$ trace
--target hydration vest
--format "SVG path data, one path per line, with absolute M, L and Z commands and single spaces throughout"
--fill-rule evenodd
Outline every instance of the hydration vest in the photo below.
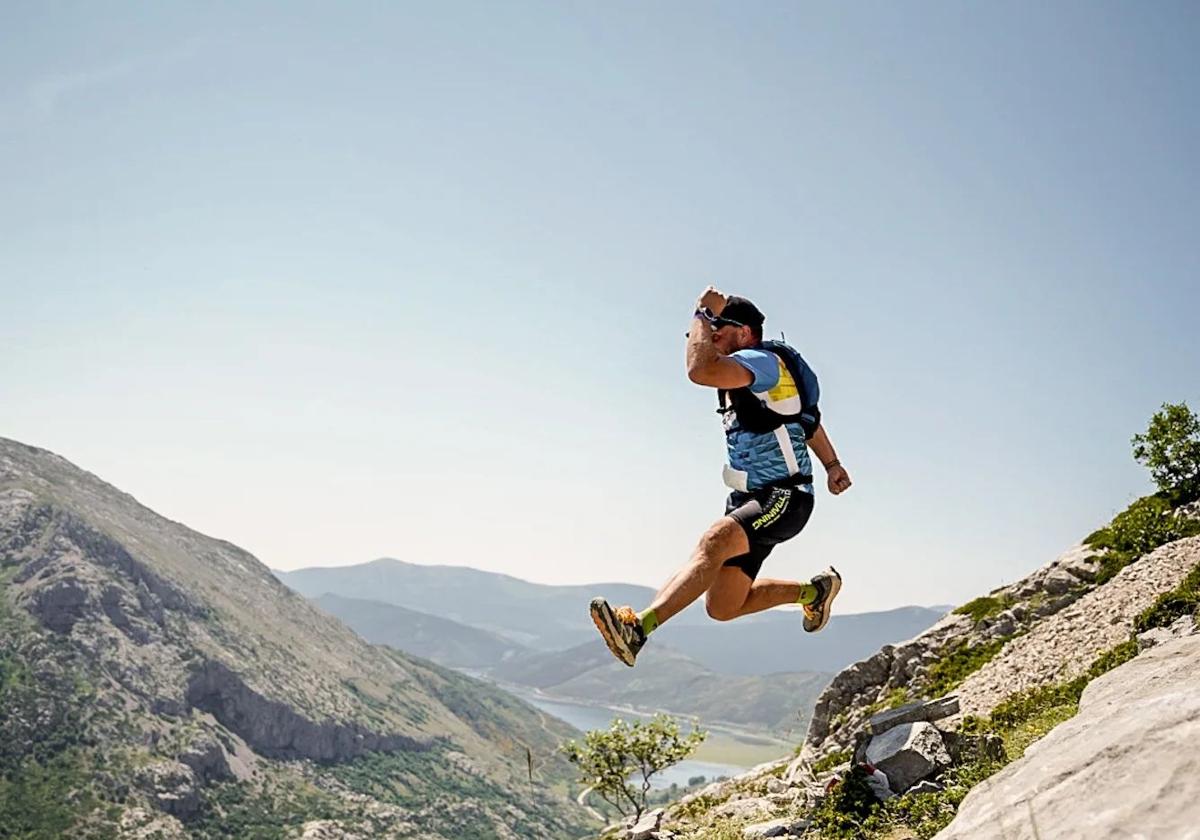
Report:
M 769 408 L 748 386 L 730 390 L 718 390 L 718 413 L 723 414 L 733 411 L 738 425 L 746 431 L 756 434 L 768 433 L 785 424 L 796 423 L 802 427 L 806 439 L 811 439 L 820 424 L 820 412 L 818 407 L 819 387 L 816 375 L 797 351 L 783 342 L 768 340 L 761 342 L 756 349 L 769 351 L 781 359 L 796 385 L 801 405 L 800 413 L 782 415 Z

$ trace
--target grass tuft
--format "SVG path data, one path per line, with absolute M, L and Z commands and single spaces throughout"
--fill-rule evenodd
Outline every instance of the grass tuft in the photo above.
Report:
M 986 619 L 996 615 L 1012 606 L 1015 602 L 1011 595 L 1003 594 L 998 596 L 987 595 L 976 598 L 957 608 L 952 612 L 970 616 L 976 624 Z
M 965 642 L 958 644 L 950 650 L 929 669 L 925 694 L 932 698 L 943 697 L 994 657 L 1013 636 L 1006 636 L 983 644 L 971 645 Z
M 1136 632 L 1143 632 L 1152 628 L 1168 626 L 1181 617 L 1188 614 L 1195 615 L 1200 611 L 1200 564 L 1197 564 L 1175 589 L 1163 594 L 1148 608 L 1135 619 L 1134 625 Z

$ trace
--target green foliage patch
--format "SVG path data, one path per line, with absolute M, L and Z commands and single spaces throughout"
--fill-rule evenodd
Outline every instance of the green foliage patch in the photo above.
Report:
M 881 701 L 884 709 L 895 709 L 909 702 L 909 691 L 907 686 L 900 686 L 892 691 Z
M 1160 492 L 1174 504 L 1182 504 L 1200 498 L 1200 417 L 1190 410 L 1185 401 L 1177 404 L 1164 403 L 1159 411 L 1154 414 L 1145 433 L 1132 437 L 1133 452 L 1135 459 L 1147 467 Z
M 440 744 L 429 750 L 368 753 L 350 762 L 330 767 L 327 772 L 352 791 L 422 814 L 422 826 L 462 840 L 495 840 L 504 836 L 495 825 L 496 815 L 502 815 L 517 836 L 577 836 L 589 829 L 585 822 L 568 823 L 562 809 L 555 810 L 553 800 L 539 787 L 508 789 L 481 774 L 465 772 L 448 753 L 452 745 Z
M 1042 715 L 1064 708 L 1077 711 L 1079 701 L 1084 689 L 1092 680 L 1136 656 L 1138 651 L 1136 640 L 1131 639 L 1101 653 L 1093 662 L 1085 673 L 1067 682 L 1038 686 L 1011 695 L 995 707 L 987 719 L 968 717 L 964 722 L 964 731 L 994 731 L 1001 732 L 1014 729 Z
M 0 837 L 11 837 L 26 840 L 57 840 L 64 837 L 104 836 L 104 829 L 97 824 L 87 831 L 79 824 L 99 804 L 95 793 L 89 786 L 90 763 L 81 751 L 70 750 L 60 752 L 44 763 L 27 760 L 0 777 Z
M 1176 588 L 1159 596 L 1155 602 L 1135 619 L 1134 626 L 1136 631 L 1143 632 L 1152 628 L 1168 626 L 1184 615 L 1198 615 L 1200 611 L 1200 564 L 1197 564 Z
M 998 596 L 987 595 L 976 598 L 957 608 L 953 612 L 957 614 L 968 615 L 976 623 L 996 615 L 1012 606 L 1015 602 L 1011 595 L 1005 594 Z
M 850 760 L 852 756 L 852 750 L 845 750 L 832 753 L 813 763 L 812 770 L 816 773 L 824 773 Z
M 191 836 L 208 840 L 227 838 L 239 840 L 280 840 L 296 836 L 299 827 L 309 820 L 335 819 L 341 816 L 336 798 L 315 788 L 295 783 L 283 784 L 265 782 L 258 784 L 230 781 L 204 789 L 201 815 L 187 827 Z
M 602 798 L 622 814 L 632 814 L 638 818 L 646 809 L 651 777 L 664 769 L 677 763 L 692 753 L 707 736 L 706 732 L 694 729 L 685 736 L 681 735 L 678 722 L 668 715 L 659 714 L 649 721 L 628 722 L 616 718 L 607 730 L 593 730 L 586 732 L 582 744 L 571 739 L 560 747 L 570 762 L 579 768 L 581 782 L 591 787 Z M 641 777 L 636 787 L 628 782 L 633 774 Z
M 1089 535 L 1085 543 L 1102 551 L 1097 583 L 1101 584 L 1110 580 L 1122 569 L 1162 545 L 1183 538 L 1200 534 L 1200 521 L 1176 515 L 1169 500 L 1160 494 L 1139 498 L 1125 510 L 1115 516 L 1109 525 Z
M 947 770 L 940 779 L 945 788 L 938 792 L 922 794 L 905 794 L 879 804 L 867 785 L 865 772 L 859 767 L 853 768 L 844 780 L 817 806 L 812 815 L 813 823 L 824 840 L 871 840 L 887 837 L 903 827 L 922 839 L 933 837 L 953 819 L 959 805 L 970 789 L 1002 768 L 1005 762 L 983 756 Z
M 929 669 L 925 692 L 931 698 L 942 697 L 993 658 L 1013 636 L 1007 636 L 982 644 L 970 645 L 965 642 L 956 645 L 946 653 Z

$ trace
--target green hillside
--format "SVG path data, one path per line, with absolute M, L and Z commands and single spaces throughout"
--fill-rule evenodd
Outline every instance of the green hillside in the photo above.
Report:
M 570 795 L 571 770 L 554 748 L 574 731 L 496 688 L 413 656 L 371 645 L 278 582 L 264 565 L 237 547 L 164 519 L 121 492 L 50 453 L 0 438 L 0 833 L 4 838 L 111 837 L 118 833 L 165 837 L 293 837 L 315 822 L 371 834 L 416 838 L 508 838 L 515 829 L 524 836 L 577 837 L 592 824 Z

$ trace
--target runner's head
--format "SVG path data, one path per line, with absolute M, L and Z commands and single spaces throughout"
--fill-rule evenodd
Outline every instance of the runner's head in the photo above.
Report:
M 714 344 L 719 352 L 726 355 L 737 350 L 757 345 L 762 339 L 762 329 L 765 318 L 761 311 L 748 299 L 738 296 L 728 296 L 723 310 L 714 323 Z

